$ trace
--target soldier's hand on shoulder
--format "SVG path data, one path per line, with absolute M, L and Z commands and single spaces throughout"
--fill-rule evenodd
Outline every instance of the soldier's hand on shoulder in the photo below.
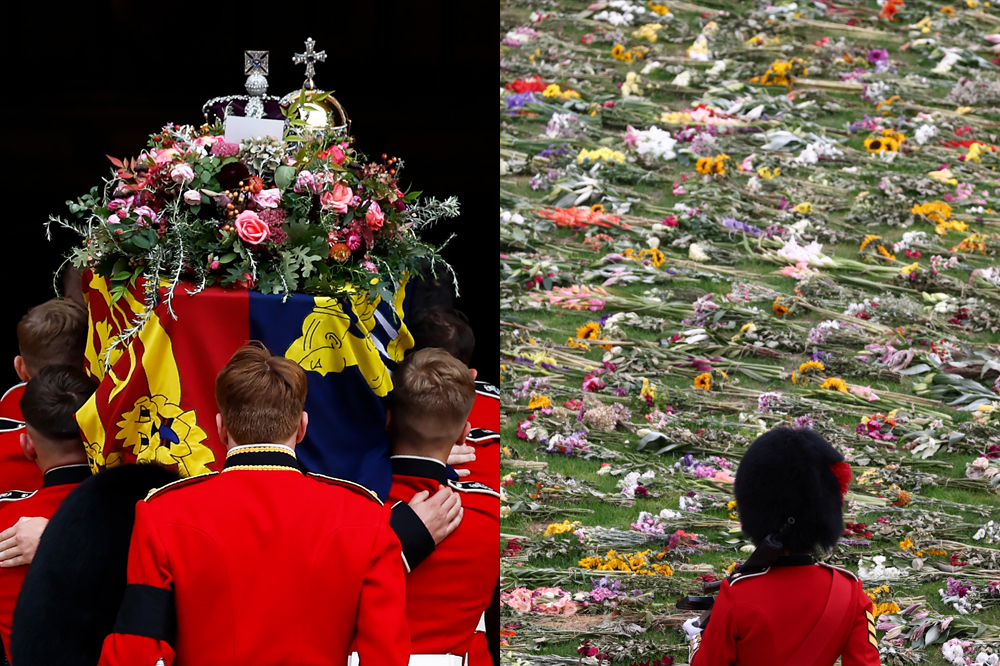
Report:
M 447 464 L 453 467 L 460 478 L 471 475 L 471 471 L 458 468 L 457 466 L 476 460 L 475 448 L 464 444 L 455 444 L 450 452 Z
M 0 533 L 0 567 L 8 568 L 30 564 L 35 554 L 42 535 L 48 523 L 48 519 L 41 517 L 21 517 L 15 525 Z
M 446 487 L 442 486 L 432 497 L 428 491 L 422 491 L 414 495 L 408 503 L 411 509 L 415 512 L 434 539 L 435 544 L 439 544 L 459 526 L 463 515 L 463 511 L 459 494 Z

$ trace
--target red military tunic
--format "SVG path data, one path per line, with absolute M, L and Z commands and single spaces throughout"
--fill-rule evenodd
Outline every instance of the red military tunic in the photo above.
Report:
M 20 383 L 7 390 L 0 399 L 0 503 L 4 500 L 20 500 L 42 487 L 42 473 L 36 464 L 26 458 L 20 446 L 20 436 L 24 431 L 23 417 L 20 408 L 20 399 L 23 394 L 26 383 Z
M 406 608 L 413 654 L 449 654 L 464 658 L 469 651 L 474 633 L 482 615 L 491 602 L 499 570 L 499 559 L 496 546 L 499 530 L 499 494 L 480 482 L 448 481 L 445 464 L 435 459 L 411 456 L 392 456 L 393 482 L 389 495 L 390 503 L 407 502 L 417 493 L 424 490 L 436 492 L 440 485 L 448 485 L 461 494 L 464 516 L 458 528 L 439 544 L 432 554 L 406 576 Z M 366 664 L 363 655 L 360 662 Z
M 20 408 L 20 400 L 26 386 L 26 382 L 21 382 L 8 389 L 0 398 L 0 418 L 12 419 L 19 421 L 23 420 L 22 414 Z
M 16 524 L 21 517 L 38 517 L 51 518 L 67 495 L 83 481 L 91 476 L 89 464 L 76 464 L 56 467 L 45 473 L 42 488 L 22 499 L 5 502 L 0 509 L 0 532 Z M 11 568 L 0 568 L 0 634 L 5 654 L 10 655 L 10 643 L 13 614 L 21 587 L 29 568 L 25 565 Z
M 262 444 L 237 447 L 229 451 L 223 472 L 197 476 L 165 486 L 138 503 L 130 550 L 126 593 L 113 633 L 105 640 L 100 665 L 154 666 L 160 658 L 165 665 L 202 666 L 345 665 L 353 639 L 364 663 L 405 666 L 410 652 L 405 613 L 405 579 L 399 542 L 389 525 L 390 512 L 372 492 L 352 482 L 302 473 L 291 448 Z
M 497 388 L 485 382 L 477 381 L 475 402 L 468 419 L 472 429 L 466 440 L 466 444 L 475 448 L 476 460 L 462 465 L 461 467 L 470 471 L 470 476 L 463 477 L 463 481 L 479 481 L 498 491 L 500 474 L 500 407 L 499 392 Z
M 487 485 L 499 492 L 501 448 L 499 432 L 500 428 L 500 409 L 499 390 L 491 384 L 477 380 L 476 385 L 476 398 L 469 420 L 473 429 L 465 442 L 469 445 L 475 447 L 477 459 L 463 466 L 472 473 L 465 480 L 478 481 Z M 469 666 L 488 666 L 494 663 L 487 634 L 487 628 L 494 637 L 494 642 L 498 642 L 498 627 L 487 627 L 484 616 L 479 625 L 479 629 L 474 636 L 469 653 Z M 492 603 L 499 605 L 498 593 Z M 499 558 L 497 554 L 497 567 L 499 567 Z
M 832 666 L 839 657 L 843 666 L 876 666 L 880 663 L 871 600 L 863 593 L 861 582 L 850 572 L 823 564 L 814 565 L 810 556 L 779 557 L 778 565 L 755 574 L 747 574 L 723 583 L 713 608 L 710 620 L 690 661 L 691 666 L 780 666 L 789 662 L 809 637 L 816 646 L 814 659 L 807 663 L 817 666 Z M 838 597 L 840 604 L 832 620 L 821 623 L 831 592 L 842 589 L 846 594 Z M 821 625 L 817 634 L 809 636 L 817 625 Z M 834 581 L 833 577 L 845 577 L 846 582 Z

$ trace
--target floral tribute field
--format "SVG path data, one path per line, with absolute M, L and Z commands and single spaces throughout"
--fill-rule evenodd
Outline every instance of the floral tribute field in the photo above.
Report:
M 731 571 L 753 548 L 741 534 L 732 489 L 742 453 L 758 434 L 774 426 L 813 427 L 845 454 L 853 469 L 842 541 L 826 560 L 859 573 L 875 604 L 883 664 L 996 664 L 1000 654 L 1000 176 L 1000 9 L 982 1 L 840 0 L 801 2 L 569 2 L 506 0 L 500 14 L 500 134 L 501 338 L 504 409 L 502 604 L 503 660 L 510 664 L 680 664 L 688 658 L 674 602 Z

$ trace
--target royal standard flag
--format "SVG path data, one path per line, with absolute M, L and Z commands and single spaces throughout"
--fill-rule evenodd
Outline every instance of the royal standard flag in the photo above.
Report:
M 175 470 L 184 477 L 222 469 L 226 448 L 216 432 L 214 387 L 217 374 L 238 348 L 250 340 L 262 341 L 271 352 L 291 358 L 306 370 L 309 389 L 305 408 L 310 416 L 306 437 L 295 449 L 306 470 L 357 482 L 386 497 L 391 481 L 388 438 L 385 430 L 386 412 L 392 389 L 392 369 L 414 343 L 404 323 L 405 285 L 397 292 L 394 302 L 370 301 L 364 292 L 338 298 L 295 294 L 286 299 L 253 291 L 212 287 L 198 292 L 194 284 L 181 283 L 172 292 L 161 286 L 156 307 L 145 313 L 141 282 L 114 301 L 107 279 L 86 273 L 84 289 L 90 315 L 86 363 L 88 372 L 100 382 L 98 390 L 76 415 L 93 469 L 128 463 L 158 464 Z

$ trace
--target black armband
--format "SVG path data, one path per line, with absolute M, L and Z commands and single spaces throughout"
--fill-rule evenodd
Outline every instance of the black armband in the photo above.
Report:
M 174 592 L 170 590 L 139 584 L 128 584 L 126 589 L 114 629 L 114 633 L 142 636 L 161 641 L 174 645 L 177 624 Z
M 410 506 L 404 502 L 400 501 L 392 507 L 390 525 L 400 542 L 402 547 L 404 562 L 408 572 L 415 568 L 435 550 L 436 546 L 433 536 Z

